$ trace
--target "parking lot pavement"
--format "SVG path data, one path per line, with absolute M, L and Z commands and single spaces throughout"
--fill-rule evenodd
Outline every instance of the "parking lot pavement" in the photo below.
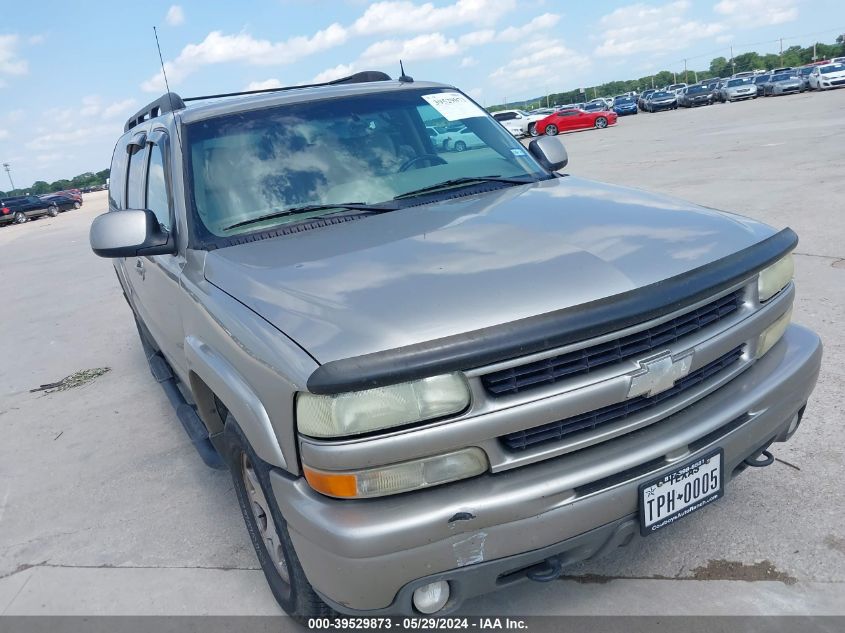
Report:
M 109 263 L 90 254 L 87 243 L 88 225 L 105 207 L 105 194 L 92 194 L 80 211 L 0 229 L 0 427 L 0 613 L 277 613 L 277 608 L 259 572 L 227 474 L 204 468 L 146 366 L 130 316 Z M 570 174 L 654 190 L 798 230 L 796 321 L 817 330 L 827 343 L 822 375 L 800 431 L 790 443 L 774 446 L 779 462 L 766 469 L 747 471 L 728 488 L 725 498 L 655 536 L 640 540 L 609 558 L 568 569 L 566 579 L 544 585 L 528 584 L 469 602 L 470 613 L 812 613 L 843 613 L 845 602 L 845 534 L 842 530 L 845 489 L 842 485 L 843 432 L 840 404 L 845 394 L 845 354 L 840 324 L 845 322 L 845 154 L 845 90 L 622 118 L 615 128 L 562 135 L 570 156 Z M 30 390 L 85 369 L 109 368 L 108 372 L 78 387 L 52 393 Z

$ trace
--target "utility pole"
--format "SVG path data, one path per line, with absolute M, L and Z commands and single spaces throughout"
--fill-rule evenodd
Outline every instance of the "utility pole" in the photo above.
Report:
M 11 167 L 9 163 L 3 163 L 3 166 L 7 174 L 13 191 L 16 189 L 16 188 L 12 179 L 11 172 Z
M 685 57 L 684 62 L 684 82 L 688 84 L 688 75 L 687 64 L 687 60 Z
M 734 58 L 732 45 L 731 44 L 730 51 L 730 59 L 732 67 L 732 74 L 735 74 L 735 63 Z
M 654 80 L 654 76 L 651 76 L 651 86 L 653 90 L 655 87 Z
M 814 42 L 813 49 L 813 54 L 812 61 L 816 62 L 818 58 L 817 56 L 816 45 Z
M 780 65 L 783 66 L 783 38 L 780 38 Z
M 694 71 L 694 76 L 696 85 L 698 82 L 697 71 Z

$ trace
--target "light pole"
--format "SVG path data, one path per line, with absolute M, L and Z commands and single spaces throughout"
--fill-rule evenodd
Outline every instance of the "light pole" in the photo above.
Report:
M 3 163 L 3 166 L 8 176 L 13 192 L 16 188 L 12 179 L 11 172 L 11 167 L 9 163 Z

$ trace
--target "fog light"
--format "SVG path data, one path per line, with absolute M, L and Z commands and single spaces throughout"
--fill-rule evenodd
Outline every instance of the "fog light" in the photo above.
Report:
M 420 612 L 424 614 L 431 614 L 437 612 L 445 606 L 449 598 L 450 593 L 449 582 L 442 580 L 417 588 L 413 594 L 413 603 L 415 608 Z
M 759 336 L 756 354 L 756 358 L 760 358 L 770 350 L 783 336 L 790 322 L 792 311 L 791 305 L 787 312 L 780 317 Z

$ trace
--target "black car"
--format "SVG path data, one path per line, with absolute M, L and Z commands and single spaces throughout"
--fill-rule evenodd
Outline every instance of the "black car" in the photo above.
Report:
M 69 196 L 64 194 L 48 194 L 40 196 L 40 198 L 45 201 L 50 202 L 58 206 L 59 210 L 63 212 L 72 209 L 77 209 L 81 207 L 81 203 Z
M 672 109 L 677 109 L 678 105 L 676 96 L 674 92 L 660 91 L 656 91 L 649 96 L 646 101 L 645 106 L 646 111 L 653 113 L 661 110 Z
M 47 215 L 54 217 L 58 215 L 59 211 L 58 205 L 50 201 L 43 200 L 36 196 L 20 196 L 7 198 L 0 200 L 0 224 L 17 223 L 22 223 L 31 219 Z
M 706 85 L 696 84 L 683 89 L 678 99 L 678 106 L 689 108 L 699 106 L 712 104 L 713 100 L 712 94 Z

